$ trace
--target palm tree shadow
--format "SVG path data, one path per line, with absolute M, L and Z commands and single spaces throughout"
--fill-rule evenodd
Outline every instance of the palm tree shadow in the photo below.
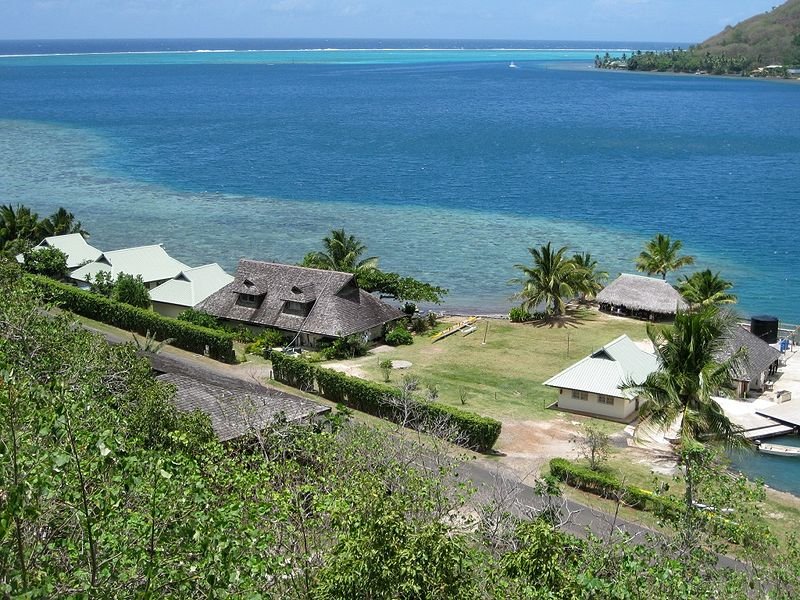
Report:
M 587 322 L 595 320 L 593 313 L 585 308 L 586 307 L 568 307 L 564 315 L 550 316 L 530 323 L 535 327 L 542 328 L 576 329 Z

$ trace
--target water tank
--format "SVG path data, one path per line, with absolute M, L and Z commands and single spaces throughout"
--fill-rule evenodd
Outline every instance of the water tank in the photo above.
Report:
M 750 332 L 770 344 L 777 343 L 779 322 L 778 318 L 771 316 L 763 315 L 761 316 L 753 316 L 751 319 L 751 325 Z

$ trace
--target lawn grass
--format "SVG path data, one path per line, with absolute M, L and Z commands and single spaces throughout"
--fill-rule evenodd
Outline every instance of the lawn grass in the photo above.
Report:
M 410 361 L 413 366 L 406 370 L 391 372 L 392 382 L 399 382 L 402 376 L 409 375 L 419 379 L 423 387 L 429 384 L 438 388 L 440 402 L 500 419 L 550 419 L 558 414 L 545 408 L 557 399 L 557 391 L 543 386 L 542 382 L 624 333 L 634 340 L 646 338 L 645 322 L 611 317 L 588 309 L 580 309 L 561 323 L 544 324 L 540 323 L 518 324 L 496 319 L 478 321 L 477 331 L 466 337 L 458 333 L 434 343 L 428 335 L 415 336 L 414 345 L 397 347 L 390 352 L 354 361 L 368 378 L 377 381 L 384 380 L 377 362 L 386 359 Z

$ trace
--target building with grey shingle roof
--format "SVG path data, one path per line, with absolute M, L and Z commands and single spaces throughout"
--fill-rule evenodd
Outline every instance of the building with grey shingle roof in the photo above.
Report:
M 745 348 L 745 353 L 738 366 L 734 377 L 737 387 L 737 396 L 743 398 L 751 390 L 763 390 L 768 376 L 776 372 L 778 367 L 778 362 L 781 355 L 780 351 L 749 331 L 744 327 L 737 325 L 728 332 L 723 339 L 723 350 L 717 358 L 721 360 L 726 360 L 736 353 L 741 348 Z
M 602 311 L 651 320 L 660 320 L 673 318 L 677 310 L 688 310 L 688 305 L 676 289 L 665 280 L 637 275 L 623 273 L 616 279 L 608 285 L 597 295 L 596 299 Z
M 224 386 L 216 384 L 183 374 L 166 373 L 156 376 L 159 381 L 173 385 L 176 390 L 172 402 L 180 412 L 190 412 L 198 410 L 208 415 L 213 429 L 220 441 L 224 442 L 258 433 L 277 421 L 284 419 L 290 423 L 307 422 L 330 412 L 330 408 L 308 400 L 259 386 L 249 386 L 245 383 L 228 380 Z
M 544 382 L 545 385 L 559 390 L 558 407 L 570 411 L 621 421 L 628 421 L 637 415 L 640 405 L 640 398 L 619 389 L 629 382 L 640 383 L 659 367 L 656 356 L 639 348 L 627 335 L 622 335 L 573 365 Z
M 403 313 L 359 288 L 353 274 L 243 259 L 239 263 L 234 281 L 202 301 L 196 308 L 223 320 L 256 328 L 274 328 L 284 332 L 291 337 L 297 337 L 301 346 L 316 346 L 319 342 L 355 334 L 363 334 L 367 340 L 380 339 L 389 324 L 404 317 Z

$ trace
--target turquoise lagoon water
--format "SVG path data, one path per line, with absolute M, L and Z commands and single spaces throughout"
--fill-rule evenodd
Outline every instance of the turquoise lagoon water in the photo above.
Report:
M 595 53 L 638 46 L 615 43 L 474 42 L 398 41 L 163 41 L 0 42 L 0 191 L 4 202 L 26 202 L 43 214 L 63 204 L 77 214 L 102 249 L 163 241 L 171 253 L 192 265 L 215 261 L 232 270 L 240 257 L 297 262 L 330 228 L 342 226 L 362 238 L 384 266 L 449 287 L 446 309 L 488 312 L 508 310 L 515 264 L 529 259 L 525 248 L 549 241 L 592 252 L 609 272 L 631 271 L 642 242 L 660 230 L 682 239 L 701 267 L 711 267 L 735 281 L 743 312 L 773 313 L 787 321 L 800 322 L 798 262 L 794 219 L 800 194 L 796 175 L 800 160 L 800 87 L 773 82 L 596 71 L 590 65 Z
M 731 464 L 732 468 L 754 478 L 759 478 L 767 485 L 773 488 L 800 496 L 800 456 L 776 456 L 763 454 L 753 450 L 744 450 L 731 453 Z M 789 446 L 800 447 L 800 436 L 794 435 L 789 435 L 765 440 L 764 442 Z

